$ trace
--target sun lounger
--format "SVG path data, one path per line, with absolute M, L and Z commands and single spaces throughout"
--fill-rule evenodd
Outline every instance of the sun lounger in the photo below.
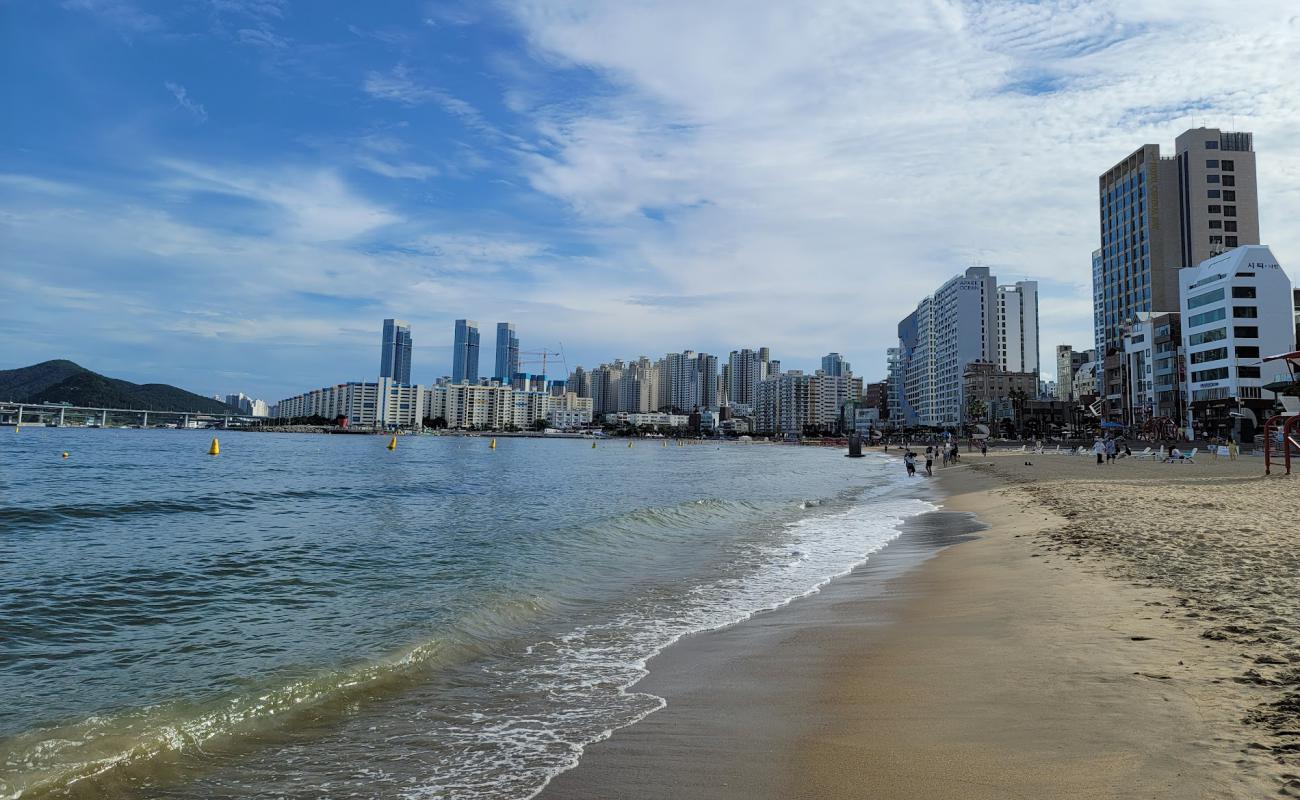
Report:
M 1139 459 L 1154 458 L 1155 454 L 1151 447 L 1147 447 L 1142 451 L 1133 455 L 1133 458 Z

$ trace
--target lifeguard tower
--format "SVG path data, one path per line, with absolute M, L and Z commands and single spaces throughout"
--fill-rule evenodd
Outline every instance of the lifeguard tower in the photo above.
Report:
M 1273 463 L 1283 464 L 1286 474 L 1291 474 L 1293 457 L 1300 458 L 1300 351 L 1265 357 L 1261 362 L 1265 367 L 1265 382 L 1260 388 L 1275 393 L 1283 412 L 1269 418 L 1264 425 L 1264 458 L 1266 474 L 1270 474 Z

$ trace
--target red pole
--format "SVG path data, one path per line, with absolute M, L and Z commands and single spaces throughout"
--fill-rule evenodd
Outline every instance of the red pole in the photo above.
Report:
M 1280 417 L 1274 416 L 1267 419 L 1264 430 L 1264 446 L 1265 474 L 1270 476 L 1271 472 L 1270 452 L 1271 454 L 1271 429 L 1273 425 Z

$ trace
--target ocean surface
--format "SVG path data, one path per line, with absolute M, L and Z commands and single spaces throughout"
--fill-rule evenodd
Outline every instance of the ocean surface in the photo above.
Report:
M 894 537 L 903 518 L 935 509 L 894 463 L 874 454 L 850 460 L 837 449 L 751 444 L 663 446 L 658 442 L 504 439 L 491 451 L 486 438 L 402 437 L 390 453 L 386 437 L 221 433 L 221 456 L 205 455 L 211 433 L 168 430 L 24 429 L 0 429 L 0 798 L 63 797 L 186 798 L 528 798 L 579 758 L 585 746 L 659 709 L 663 700 L 633 688 L 648 659 L 684 635 L 735 622 L 805 594 L 862 562 Z

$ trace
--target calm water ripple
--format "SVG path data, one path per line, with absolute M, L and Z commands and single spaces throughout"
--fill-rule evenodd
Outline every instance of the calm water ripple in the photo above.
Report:
M 751 445 L 669 447 L 565 440 L 502 439 L 494 452 L 480 438 L 404 437 L 392 453 L 381 438 L 223 433 L 221 457 L 205 456 L 208 435 L 198 431 L 0 429 L 0 695 L 0 797 L 318 797 L 327 785 L 336 796 L 526 798 L 597 738 L 658 708 L 660 699 L 630 691 L 647 658 L 682 635 L 731 622 L 799 595 L 859 562 L 894 536 L 898 521 L 931 507 L 903 491 L 893 466 L 877 458 L 851 460 L 821 449 Z

